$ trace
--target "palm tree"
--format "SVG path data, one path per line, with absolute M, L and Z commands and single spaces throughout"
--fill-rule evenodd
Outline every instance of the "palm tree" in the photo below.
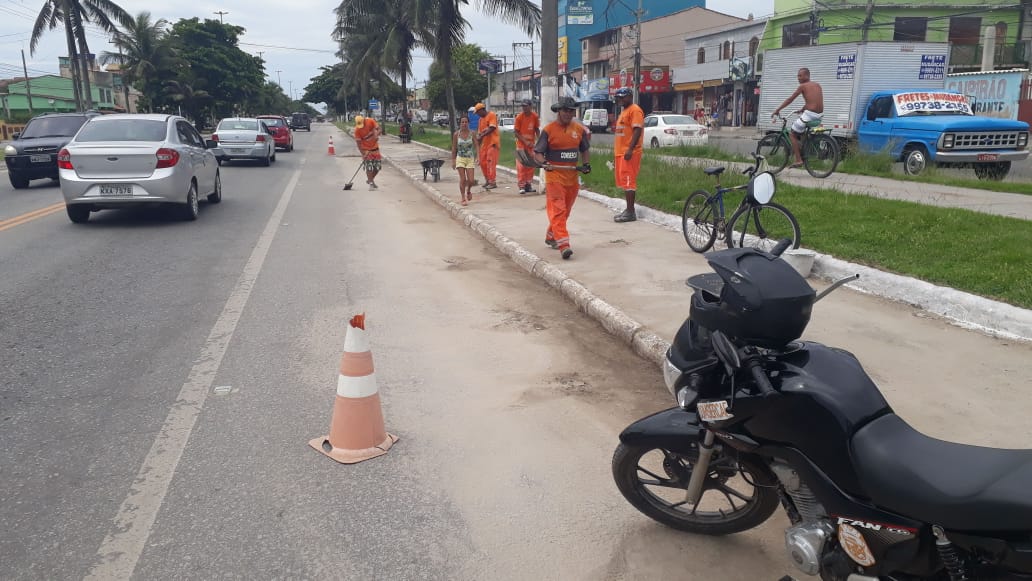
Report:
M 105 64 L 114 63 L 119 65 L 122 75 L 126 102 L 128 107 L 129 93 L 129 86 L 133 85 L 142 92 L 150 103 L 155 103 L 160 95 L 154 93 L 161 90 L 156 80 L 160 71 L 170 68 L 174 61 L 175 51 L 167 39 L 168 20 L 162 19 L 152 21 L 151 13 L 145 11 L 138 14 L 130 25 L 123 30 L 114 32 L 112 41 L 118 52 L 104 52 L 101 56 L 101 62 Z
M 97 25 L 106 32 L 113 33 L 117 30 L 115 21 L 127 27 L 132 23 L 132 18 L 125 10 L 110 0 L 46 0 L 37 18 L 30 41 L 30 53 L 33 53 L 44 30 L 56 28 L 58 22 L 64 25 L 68 39 L 71 66 L 74 80 L 77 71 L 81 78 L 83 97 L 86 108 L 92 108 L 93 104 L 89 75 L 90 66 L 89 57 L 89 48 L 86 38 L 86 25 L 90 23 Z M 78 42 L 78 53 L 72 39 Z
M 393 0 L 404 4 L 398 10 L 409 17 L 411 31 L 417 42 L 410 48 L 423 47 L 442 65 L 445 78 L 446 98 L 449 111 L 455 112 L 455 104 L 453 83 L 452 50 L 464 42 L 466 30 L 471 26 L 462 15 L 462 8 L 470 6 L 470 0 Z M 477 5 L 483 13 L 494 16 L 521 27 L 529 35 L 538 34 L 540 28 L 541 9 L 529 0 L 477 0 Z M 383 11 L 382 0 L 343 0 L 335 11 L 338 17 L 336 33 L 356 30 L 364 15 L 373 14 Z M 455 115 L 449 115 L 452 132 L 456 129 Z M 411 66 L 411 60 L 407 60 L 407 66 Z
M 78 54 L 75 45 L 74 29 L 64 0 L 47 0 L 38 15 L 30 37 L 30 54 L 34 54 L 43 33 L 47 30 L 54 30 L 59 24 L 64 27 L 67 44 L 70 71 L 72 75 L 74 98 L 77 110 L 83 110 L 83 100 L 80 91 L 80 78 Z

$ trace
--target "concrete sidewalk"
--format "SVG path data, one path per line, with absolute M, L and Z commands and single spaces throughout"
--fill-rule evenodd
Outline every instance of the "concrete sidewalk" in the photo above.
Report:
M 543 195 L 518 195 L 513 174 L 500 167 L 499 189 L 487 192 L 477 187 L 475 201 L 465 209 L 458 205 L 457 175 L 445 165 L 440 183 L 427 182 L 428 189 L 452 214 L 482 233 L 491 230 L 491 239 L 501 235 L 516 242 L 524 251 L 512 254 L 520 265 L 539 276 L 553 261 L 563 274 L 548 273 L 554 287 L 581 285 L 614 309 L 624 323 L 606 322 L 607 327 L 624 325 L 631 330 L 627 340 L 633 339 L 637 328 L 626 320 L 637 321 L 662 341 L 672 336 L 687 313 L 689 293 L 682 282 L 690 275 L 710 271 L 703 257 L 691 251 L 683 241 L 679 218 L 639 206 L 639 222 L 627 224 L 614 224 L 611 216 L 623 207 L 622 201 L 584 191 L 571 219 L 572 246 L 576 254 L 572 261 L 563 261 L 543 243 L 546 223 Z M 1032 311 L 952 289 L 842 261 L 831 256 L 818 254 L 814 268 L 816 286 L 859 272 L 861 279 L 850 285 L 855 290 L 897 302 L 927 314 L 936 315 L 961 326 L 1001 337 L 1032 341 Z M 448 156 L 441 150 L 415 142 L 405 145 L 390 137 L 381 140 L 382 153 L 401 171 L 422 181 L 421 159 Z M 676 305 L 681 318 L 671 317 L 670 305 Z M 583 309 L 590 300 L 572 297 Z M 653 359 L 658 351 L 646 352 L 638 351 Z M 643 342 L 654 343 L 652 336 Z M 545 261 L 536 267 L 539 257 Z

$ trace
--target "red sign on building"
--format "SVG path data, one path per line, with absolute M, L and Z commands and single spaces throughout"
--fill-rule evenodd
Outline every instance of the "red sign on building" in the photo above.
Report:
M 662 93 L 672 91 L 670 71 L 668 66 L 655 66 L 651 67 L 642 67 L 639 84 L 639 93 Z M 611 96 L 616 90 L 622 87 L 633 87 L 633 71 L 625 71 L 611 73 L 609 77 L 609 92 Z

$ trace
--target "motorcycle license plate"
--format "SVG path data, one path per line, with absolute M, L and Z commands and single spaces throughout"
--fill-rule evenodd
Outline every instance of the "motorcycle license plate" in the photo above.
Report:
M 998 161 L 998 154 L 977 154 L 977 161 Z
M 697 408 L 698 414 L 701 420 L 708 422 L 720 421 L 729 419 L 734 416 L 728 412 L 728 402 L 720 399 L 719 401 L 701 402 L 697 404 Z

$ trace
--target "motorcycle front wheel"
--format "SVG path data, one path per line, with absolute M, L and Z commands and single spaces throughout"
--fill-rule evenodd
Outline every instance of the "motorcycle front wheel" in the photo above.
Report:
M 698 454 L 681 454 L 655 447 L 620 445 L 614 453 L 612 467 L 614 479 L 623 496 L 642 513 L 663 524 L 676 529 L 699 534 L 714 535 L 725 535 L 744 531 L 760 525 L 770 517 L 779 505 L 776 478 L 759 459 L 749 456 L 716 452 L 711 459 L 699 504 L 692 506 L 686 499 L 686 491 Z

